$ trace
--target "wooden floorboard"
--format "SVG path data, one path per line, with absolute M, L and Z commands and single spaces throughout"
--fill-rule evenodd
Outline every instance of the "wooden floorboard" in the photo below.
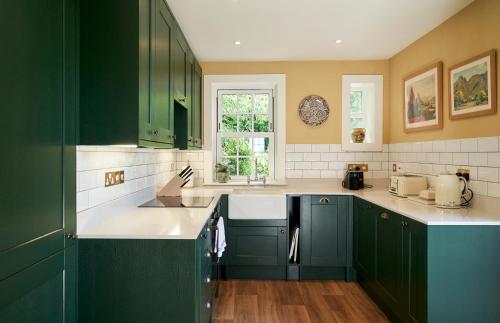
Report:
M 213 323 L 271 323 L 292 322 L 311 323 L 358 322 L 363 323 L 374 322 L 381 323 L 390 322 L 382 312 L 357 283 L 340 281 L 275 281 L 253 280 L 229 280 L 221 281 L 220 296 L 215 302 L 213 313 Z

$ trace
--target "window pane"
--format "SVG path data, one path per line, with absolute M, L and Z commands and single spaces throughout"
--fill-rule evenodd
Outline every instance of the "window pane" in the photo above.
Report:
M 363 92 L 361 91 L 351 91 L 350 98 L 350 111 L 351 113 L 355 113 L 362 112 L 362 96 Z
M 236 132 L 237 130 L 237 116 L 235 115 L 223 115 L 222 118 L 222 131 L 225 132 Z
M 267 115 L 255 115 L 254 118 L 254 132 L 268 132 L 269 130 L 269 116 Z
M 364 119 L 362 118 L 351 118 L 351 129 L 356 128 L 363 128 L 364 126 Z
M 268 114 L 269 112 L 269 95 L 267 94 L 259 94 L 255 95 L 255 113 L 258 114 Z
M 250 115 L 240 115 L 239 118 L 239 132 L 251 132 L 252 130 L 252 116 Z
M 249 158 L 239 158 L 239 165 L 238 174 L 241 176 L 245 176 L 252 175 L 252 160 Z
M 222 113 L 227 114 L 235 114 L 238 112 L 237 109 L 237 95 L 231 95 L 225 94 L 223 95 L 222 96 Z
M 238 100 L 239 112 L 240 114 L 247 113 L 253 113 L 253 96 L 251 95 L 238 95 Z
M 269 151 L 269 138 L 267 137 L 263 138 L 254 138 L 253 141 L 254 152 L 257 154 L 258 153 L 268 153 Z
M 222 146 L 223 154 L 226 156 L 237 156 L 237 148 L 238 142 L 236 138 L 223 138 L 222 141 Z
M 235 158 L 226 158 L 222 161 L 228 164 L 229 168 L 229 174 L 234 176 L 237 175 L 237 159 Z
M 251 156 L 252 154 L 252 139 L 250 138 L 240 138 L 239 141 L 239 156 Z
M 269 161 L 266 154 L 265 156 L 261 156 L 257 157 L 257 174 L 260 175 L 269 175 Z

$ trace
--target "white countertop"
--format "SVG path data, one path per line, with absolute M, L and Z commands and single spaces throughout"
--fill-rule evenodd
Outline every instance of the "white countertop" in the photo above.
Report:
M 392 196 L 387 192 L 388 180 L 374 180 L 366 182 L 374 184 L 374 188 L 357 191 L 353 191 L 342 188 L 340 180 L 289 180 L 287 186 L 248 187 L 234 186 L 215 187 L 211 186 L 183 189 L 183 195 L 214 196 L 212 203 L 206 208 L 148 208 L 130 207 L 111 216 L 85 220 L 85 225 L 78 225 L 78 238 L 86 239 L 196 239 L 204 225 L 214 209 L 221 194 L 244 192 L 260 194 L 299 194 L 354 195 L 387 209 L 428 225 L 500 225 L 500 199 L 480 196 L 476 196 L 473 201 L 472 207 L 460 209 L 442 209 L 405 199 Z

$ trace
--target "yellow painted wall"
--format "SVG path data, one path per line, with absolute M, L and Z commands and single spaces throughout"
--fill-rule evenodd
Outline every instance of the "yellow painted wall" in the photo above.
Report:
M 341 143 L 341 75 L 346 74 L 384 74 L 384 142 L 388 143 L 389 131 L 389 63 L 385 61 L 304 61 L 272 62 L 202 62 L 203 74 L 208 75 L 241 74 L 286 74 L 286 117 L 287 143 Z M 330 105 L 330 115 L 327 121 L 321 125 L 316 127 L 308 126 L 301 121 L 298 115 L 298 105 L 303 98 L 311 94 L 316 94 L 324 97 Z
M 488 50 L 500 48 L 500 0 L 477 0 L 470 5 L 390 59 L 390 116 L 389 120 L 390 142 L 402 142 L 488 136 L 495 136 L 500 135 L 500 114 L 452 121 L 449 119 L 448 76 L 448 67 Z M 403 130 L 403 78 L 414 71 L 438 61 L 443 61 L 444 65 L 443 90 L 444 106 L 444 129 L 409 134 L 405 134 Z M 497 90 L 500 95 L 500 81 Z

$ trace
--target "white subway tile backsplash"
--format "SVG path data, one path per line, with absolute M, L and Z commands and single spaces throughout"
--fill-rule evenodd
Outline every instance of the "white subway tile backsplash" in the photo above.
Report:
M 304 170 L 307 169 L 311 169 L 311 162 L 301 162 L 297 161 L 296 163 L 295 161 L 295 169 L 300 169 Z
M 452 164 L 453 162 L 453 157 L 452 153 L 440 153 L 439 156 L 439 163 L 442 164 Z
M 329 164 L 328 162 L 324 162 L 314 161 L 315 162 L 311 162 L 311 169 L 314 170 L 325 170 L 329 169 Z
M 477 178 L 479 181 L 494 182 L 498 182 L 499 174 L 499 170 L 498 168 L 480 167 L 478 169 L 478 174 Z
M 371 161 L 373 158 L 373 154 L 370 152 L 356 152 L 355 155 L 355 161 Z
M 303 157 L 304 157 L 304 161 L 321 161 L 321 153 L 317 152 L 313 152 L 315 153 L 305 153 Z
M 339 178 L 338 173 L 337 171 L 333 170 L 321 170 L 321 178 Z
M 354 161 L 355 159 L 355 153 L 345 152 L 338 154 L 338 160 L 341 161 Z
M 487 195 L 491 197 L 493 197 L 500 198 L 500 183 L 493 183 L 489 182 L 487 185 Z
M 295 144 L 295 152 L 311 152 L 312 148 L 311 149 L 311 144 Z
M 346 169 L 347 165 L 345 162 L 329 162 L 329 169 L 334 170 L 342 170 Z
M 469 138 L 471 139 L 466 139 L 460 140 L 460 151 L 463 152 L 477 152 L 478 150 L 478 142 L 476 138 Z
M 489 152 L 487 158 L 488 166 L 491 167 L 500 167 L 500 152 Z
M 453 153 L 453 164 L 458 165 L 468 165 L 468 154 L 466 153 Z
M 431 153 L 426 153 L 426 162 L 428 163 L 437 164 L 439 163 L 440 155 L 439 153 L 435 152 Z
M 477 139 L 477 151 L 480 152 L 495 152 L 499 151 L 499 142 L 498 137 L 482 137 Z
M 311 148 L 312 150 L 312 152 L 329 152 L 330 150 L 329 144 L 312 144 Z
M 426 142 L 422 142 L 422 152 L 432 152 L 433 150 L 433 143 L 432 141 L 428 141 Z
M 291 170 L 289 169 L 293 170 L 295 167 L 295 166 L 294 162 L 286 162 L 286 166 L 285 164 L 287 170 Z
M 321 153 L 321 161 L 336 161 L 338 157 L 338 153 L 328 152 L 330 153 Z
M 486 166 L 488 165 L 487 158 L 487 153 L 469 153 L 469 165 L 474 166 Z
M 341 145 L 339 144 L 330 144 L 329 146 L 330 152 L 341 152 Z
M 373 161 L 388 161 L 389 155 L 390 154 L 386 153 L 380 152 L 382 153 L 377 152 L 375 153 L 373 153 Z
M 286 173 L 286 177 L 289 178 L 302 178 L 303 175 L 302 170 L 287 170 Z
M 293 152 L 295 153 L 287 153 L 286 156 L 286 160 L 289 161 L 303 161 L 303 153 L 299 153 Z
M 286 144 L 286 153 L 293 152 L 295 152 L 295 145 L 293 144 Z

